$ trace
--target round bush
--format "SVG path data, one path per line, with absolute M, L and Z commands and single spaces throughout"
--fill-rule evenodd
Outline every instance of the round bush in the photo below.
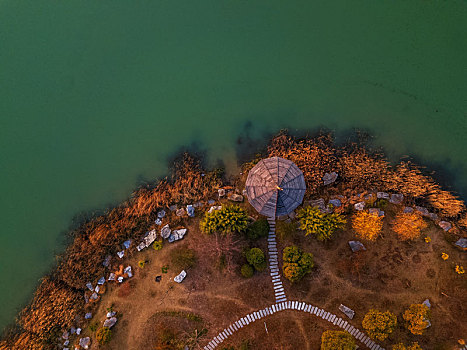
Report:
M 344 331 L 336 331 L 328 330 L 323 332 L 321 340 L 321 350 L 354 350 L 356 345 L 354 339 L 348 332 Z
M 241 268 L 241 273 L 243 277 L 247 278 L 251 278 L 253 275 L 254 271 L 252 266 L 248 264 L 244 264 Z
M 98 329 L 96 333 L 96 339 L 98 343 L 102 345 L 107 343 L 110 342 L 112 334 L 110 328 L 106 327 L 102 327 Z
M 269 224 L 267 220 L 265 219 L 260 219 L 250 224 L 246 232 L 248 238 L 252 240 L 255 240 L 262 237 L 266 237 L 268 235 L 269 229 Z
M 246 258 L 249 264 L 253 266 L 256 270 L 261 271 L 265 269 L 266 265 L 265 256 L 262 250 L 258 248 L 251 248 L 246 254 Z
M 392 313 L 390 311 L 382 312 L 375 309 L 370 309 L 368 313 L 365 316 L 362 322 L 362 326 L 367 332 L 370 338 L 375 339 L 380 341 L 384 341 L 394 330 L 397 324 L 397 317 Z
M 284 249 L 283 254 L 283 267 L 284 277 L 293 282 L 299 281 L 305 274 L 309 273 L 314 266 L 313 255 L 309 253 L 304 252 L 296 246 L 289 246 Z

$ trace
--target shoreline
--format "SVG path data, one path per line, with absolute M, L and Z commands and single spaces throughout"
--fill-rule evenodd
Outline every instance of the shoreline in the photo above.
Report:
M 139 237 L 145 233 L 157 217 L 157 211 L 175 205 L 184 205 L 210 199 L 219 187 L 232 186 L 241 181 L 241 176 L 224 179 L 218 170 L 204 171 L 201 165 L 203 160 L 184 154 L 173 158 L 175 163 L 169 176 L 137 188 L 128 199 L 114 207 L 102 211 L 102 215 L 85 215 L 84 221 L 71 231 L 69 236 L 71 240 L 52 271 L 43 277 L 31 301 L 18 316 L 19 322 L 4 337 L 6 344 L 19 341 L 40 342 L 44 341 L 51 342 L 61 332 L 76 323 L 75 316 L 82 314 L 85 305 L 81 294 L 86 290 L 86 282 L 95 280 L 107 270 L 100 264 L 108 254 L 114 254 L 121 242 Z M 323 174 L 338 170 L 340 177 L 334 192 L 356 192 L 370 190 L 380 190 L 403 193 L 413 205 L 432 206 L 431 210 L 450 219 L 458 235 L 465 235 L 467 222 L 464 203 L 451 193 L 442 189 L 435 180 L 421 172 L 419 167 L 408 163 L 398 167 L 390 165 L 380 153 L 371 154 L 360 144 L 352 143 L 338 147 L 330 135 L 321 134 L 313 138 L 297 139 L 282 132 L 271 139 L 262 157 L 277 155 L 292 158 L 303 171 L 308 181 L 306 199 L 311 199 L 322 193 L 334 189 L 324 189 L 321 180 Z M 244 175 L 252 161 L 239 165 Z M 354 172 L 354 164 L 362 172 Z M 87 321 L 80 320 L 84 325 Z M 419 181 L 425 185 L 419 186 Z M 42 313 L 47 310 L 50 314 Z

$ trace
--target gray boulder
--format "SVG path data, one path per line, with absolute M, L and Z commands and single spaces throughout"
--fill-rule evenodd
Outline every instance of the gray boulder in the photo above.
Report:
M 193 205 L 187 205 L 186 210 L 189 217 L 194 217 L 195 215 L 195 209 Z
M 331 199 L 328 204 L 330 204 L 334 206 L 335 207 L 340 207 L 342 204 L 341 200 L 337 199 Z
M 106 319 L 103 324 L 104 327 L 111 328 L 117 323 L 117 319 L 116 317 L 113 317 Z
M 322 210 L 326 209 L 325 200 L 322 198 L 318 198 L 320 199 L 312 200 L 309 202 L 311 206 L 319 208 L 321 210 Z
M 369 208 L 369 213 L 377 216 L 383 217 L 385 216 L 385 212 L 381 210 L 378 208 Z
M 377 198 L 380 199 L 389 199 L 390 197 L 390 195 L 388 193 L 384 192 L 377 192 Z
M 165 210 L 161 209 L 163 210 L 161 210 L 157 213 L 157 217 L 160 219 L 163 219 L 161 218 L 165 217 L 166 213 Z
M 357 252 L 362 250 L 366 250 L 365 246 L 359 241 L 349 241 L 348 243 L 352 251 L 353 252 Z
M 365 202 L 359 202 L 355 204 L 354 203 L 354 208 L 359 211 L 360 211 L 364 210 L 365 204 Z
M 183 238 L 187 231 L 186 227 L 181 229 L 173 230 L 171 234 L 171 238 L 172 236 L 174 241 L 179 240 Z M 169 240 L 170 242 L 170 239 Z
M 348 319 L 353 319 L 355 315 L 355 312 L 351 309 L 349 307 L 345 306 L 342 304 L 340 304 L 339 309 L 341 311 L 348 317 L 350 318 Z
M 467 238 L 461 238 L 455 242 L 455 245 L 460 248 L 464 250 L 467 250 Z
M 323 181 L 325 186 L 333 183 L 337 180 L 338 176 L 339 175 L 335 172 L 330 172 L 332 173 L 325 173 L 325 175 L 323 177 Z
M 220 197 L 224 197 L 226 193 L 225 190 L 226 189 L 218 189 L 218 196 Z
M 176 210 L 176 215 L 179 216 L 184 216 L 185 214 L 185 210 L 184 208 L 180 208 Z
M 166 239 L 170 236 L 171 232 L 171 230 L 168 224 L 164 226 L 161 230 L 161 234 L 162 238 Z
M 180 274 L 175 277 L 174 276 L 174 281 L 178 283 L 181 283 L 186 276 L 186 274 L 185 270 L 182 270 Z
M 448 231 L 452 228 L 452 224 L 450 222 L 444 221 L 440 221 L 438 224 L 443 230 L 447 232 Z
M 90 344 L 91 346 L 91 341 L 90 337 L 86 337 L 84 338 L 80 338 L 79 343 L 80 346 L 84 349 L 89 349 Z
M 428 307 L 429 308 L 431 308 L 431 304 L 429 300 L 430 299 L 425 299 L 422 304 Z
M 242 195 L 233 193 L 229 195 L 228 198 L 230 201 L 239 202 L 243 202 L 244 198 Z
M 393 204 L 397 204 L 397 205 L 402 203 L 404 199 L 404 198 L 403 194 L 391 194 L 389 201 L 389 202 Z

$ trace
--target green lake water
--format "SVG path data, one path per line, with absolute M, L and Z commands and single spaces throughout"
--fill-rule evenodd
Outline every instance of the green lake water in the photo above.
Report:
M 75 215 L 81 212 L 104 208 L 125 199 L 141 180 L 149 180 L 166 174 L 168 158 L 183 147 L 206 150 L 211 160 L 221 159 L 225 164 L 235 164 L 239 138 L 257 140 L 284 127 L 293 131 L 325 127 L 342 134 L 354 128 L 368 130 L 393 160 L 408 153 L 422 163 L 428 164 L 462 196 L 467 198 L 467 1 L 390 0 L 336 1 L 160 1 L 104 1 L 0 0 L 0 329 L 13 319 L 15 314 L 29 299 L 40 277 L 53 266 L 55 255 L 62 251 L 65 233 Z

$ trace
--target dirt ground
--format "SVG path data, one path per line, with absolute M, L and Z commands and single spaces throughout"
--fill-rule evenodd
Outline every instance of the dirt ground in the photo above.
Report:
M 432 223 L 423 233 L 433 240 L 428 244 L 421 238 L 409 243 L 398 241 L 387 225 L 392 219 L 390 214 L 385 219 L 384 235 L 375 242 L 364 242 L 367 252 L 352 254 L 347 241 L 356 238 L 350 229 L 337 232 L 332 241 L 323 243 L 299 231 L 278 241 L 279 252 L 287 245 L 295 244 L 314 255 L 315 269 L 301 281 L 293 284 L 283 279 L 288 299 L 304 301 L 345 317 L 338 309 L 341 303 L 355 310 L 357 316 L 349 323 L 361 329 L 362 318 L 370 308 L 389 310 L 397 315 L 399 326 L 386 342 L 379 343 L 387 348 L 400 341 L 417 341 L 425 349 L 451 349 L 458 339 L 467 336 L 467 278 L 454 273 L 455 262 L 467 266 L 467 253 L 457 250 L 449 241 L 450 237 Z M 93 342 L 93 349 L 154 349 L 158 329 L 163 326 L 173 329 L 179 337 L 186 337 L 194 332 L 207 328 L 207 334 L 199 338 L 197 344 L 203 346 L 221 330 L 244 315 L 272 304 L 275 298 L 267 269 L 246 280 L 239 273 L 240 267 L 245 261 L 241 249 L 248 247 L 260 247 L 266 252 L 266 237 L 252 243 L 238 234 L 228 241 L 205 235 L 198 230 L 198 218 L 183 221 L 188 232 L 183 240 L 173 243 L 164 243 L 163 249 L 159 251 L 149 248 L 129 258 L 128 262 L 135 272 L 134 277 L 121 285 L 111 284 L 103 296 L 92 321 L 102 323 L 110 306 L 121 315 L 113 331 L 112 339 L 108 345 L 99 347 Z M 284 311 L 251 324 L 236 333 L 225 343 L 236 347 L 248 340 L 251 349 L 319 349 L 322 331 L 335 327 L 315 316 L 298 312 Z M 412 336 L 402 325 L 402 311 L 413 303 L 420 303 L 427 297 L 432 304 L 431 326 L 423 336 Z M 172 280 L 181 271 L 169 265 L 171 251 L 184 245 L 196 251 L 197 263 L 187 270 L 187 278 L 179 285 Z M 223 269 L 219 267 L 219 256 L 227 253 L 228 266 Z M 182 315 L 190 313 L 202 318 L 194 321 Z M 445 262 L 439 257 L 444 251 L 451 256 Z M 140 260 L 148 261 L 143 269 L 137 267 Z M 157 275 L 163 276 L 161 282 L 154 281 Z M 161 273 L 162 267 L 168 265 L 167 273 Z M 174 310 L 183 312 L 171 315 Z

